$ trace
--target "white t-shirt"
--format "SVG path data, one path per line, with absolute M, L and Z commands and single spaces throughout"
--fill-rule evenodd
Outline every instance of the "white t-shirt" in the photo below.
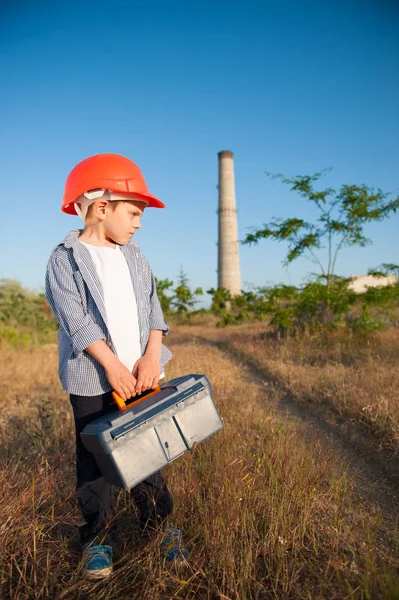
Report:
M 136 361 L 142 356 L 141 352 L 140 337 L 137 309 L 137 305 L 130 273 L 126 260 L 118 245 L 114 248 L 93 245 L 83 242 L 79 242 L 86 246 L 90 253 L 102 286 L 107 320 L 107 325 L 119 360 L 131 371 Z

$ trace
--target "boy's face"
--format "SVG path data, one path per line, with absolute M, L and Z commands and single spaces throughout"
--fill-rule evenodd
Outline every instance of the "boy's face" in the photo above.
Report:
M 112 207 L 110 201 L 107 205 L 106 210 L 106 217 L 103 221 L 103 225 L 106 236 L 119 245 L 123 245 L 127 243 L 134 234 L 136 230 L 141 228 L 140 220 L 146 206 L 144 202 L 136 201 L 122 201 L 116 206 Z

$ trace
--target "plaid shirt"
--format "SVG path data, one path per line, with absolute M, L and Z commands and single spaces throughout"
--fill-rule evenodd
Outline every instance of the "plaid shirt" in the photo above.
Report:
M 98 395 L 112 389 L 106 377 L 104 369 L 97 360 L 83 350 L 98 340 L 104 340 L 111 350 L 116 354 L 107 325 L 107 317 L 104 304 L 102 288 L 89 250 L 77 240 L 82 230 L 73 230 L 53 251 L 48 262 L 46 274 L 46 297 L 59 325 L 58 337 L 59 349 L 59 376 L 64 389 L 69 393 L 84 396 Z M 169 327 L 164 320 L 157 294 L 153 275 L 148 262 L 135 242 L 131 241 L 120 247 L 128 265 L 136 298 L 142 355 L 144 355 L 151 330 L 162 330 L 164 335 L 168 335 Z M 163 344 L 160 362 L 160 373 L 173 355 Z

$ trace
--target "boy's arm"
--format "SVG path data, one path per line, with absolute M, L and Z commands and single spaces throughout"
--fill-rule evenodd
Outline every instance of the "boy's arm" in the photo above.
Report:
M 48 262 L 46 274 L 45 291 L 47 300 L 52 310 L 59 325 L 66 333 L 70 339 L 73 350 L 77 357 L 88 346 L 97 341 L 105 339 L 105 335 L 89 314 L 85 314 L 79 292 L 73 277 L 71 265 L 60 257 L 53 256 Z
M 144 354 L 150 356 L 159 363 L 161 355 L 162 345 L 162 338 L 163 332 L 160 330 L 152 330 L 150 332 L 146 350 Z
M 145 353 L 135 364 L 133 370 L 133 375 L 137 380 L 135 388 L 136 392 L 140 394 L 144 391 L 153 388 L 158 384 L 160 376 L 160 362 L 162 347 L 162 330 L 152 330 L 150 333 Z

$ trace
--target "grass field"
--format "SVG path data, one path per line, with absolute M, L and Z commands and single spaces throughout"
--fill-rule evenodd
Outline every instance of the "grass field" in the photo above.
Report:
M 95 583 L 83 581 L 78 572 L 80 557 L 76 527 L 80 518 L 74 499 L 74 445 L 71 410 L 57 378 L 57 351 L 55 345 L 21 349 L 1 348 L 0 474 L 1 482 L 0 509 L 0 599 L 103 599 L 112 600 L 192 598 L 197 599 L 273 599 L 342 600 L 347 598 L 395 600 L 399 598 L 399 532 L 396 528 L 396 514 L 389 515 L 392 525 L 387 533 L 382 508 L 359 497 L 351 470 L 336 445 L 308 432 L 276 409 L 276 397 L 286 393 L 302 402 L 327 404 L 369 435 L 371 444 L 384 445 L 394 457 L 398 441 L 398 377 L 396 369 L 399 335 L 388 332 L 375 337 L 334 340 L 308 339 L 278 342 L 269 337 L 265 327 L 254 325 L 218 330 L 201 326 L 175 328 L 167 341 L 175 356 L 167 369 L 167 378 L 190 372 L 206 373 L 213 385 L 214 399 L 224 421 L 224 430 L 169 466 L 164 472 L 176 503 L 173 523 L 183 529 L 191 557 L 185 569 L 166 568 L 159 556 L 159 536 L 146 541 L 140 538 L 134 508 L 125 492 L 120 493 L 115 517 L 119 535 L 114 575 L 107 581 Z M 249 375 L 252 367 L 263 375 L 257 379 Z
M 269 384 L 275 385 L 293 398 L 323 405 L 368 430 L 374 440 L 396 452 L 399 450 L 399 392 L 399 333 L 395 328 L 374 335 L 342 333 L 290 338 L 281 343 L 271 334 L 267 325 L 252 325 L 237 328 L 231 327 L 221 330 L 186 328 L 187 332 L 215 343 L 218 347 L 225 348 L 239 359 L 261 371 Z

